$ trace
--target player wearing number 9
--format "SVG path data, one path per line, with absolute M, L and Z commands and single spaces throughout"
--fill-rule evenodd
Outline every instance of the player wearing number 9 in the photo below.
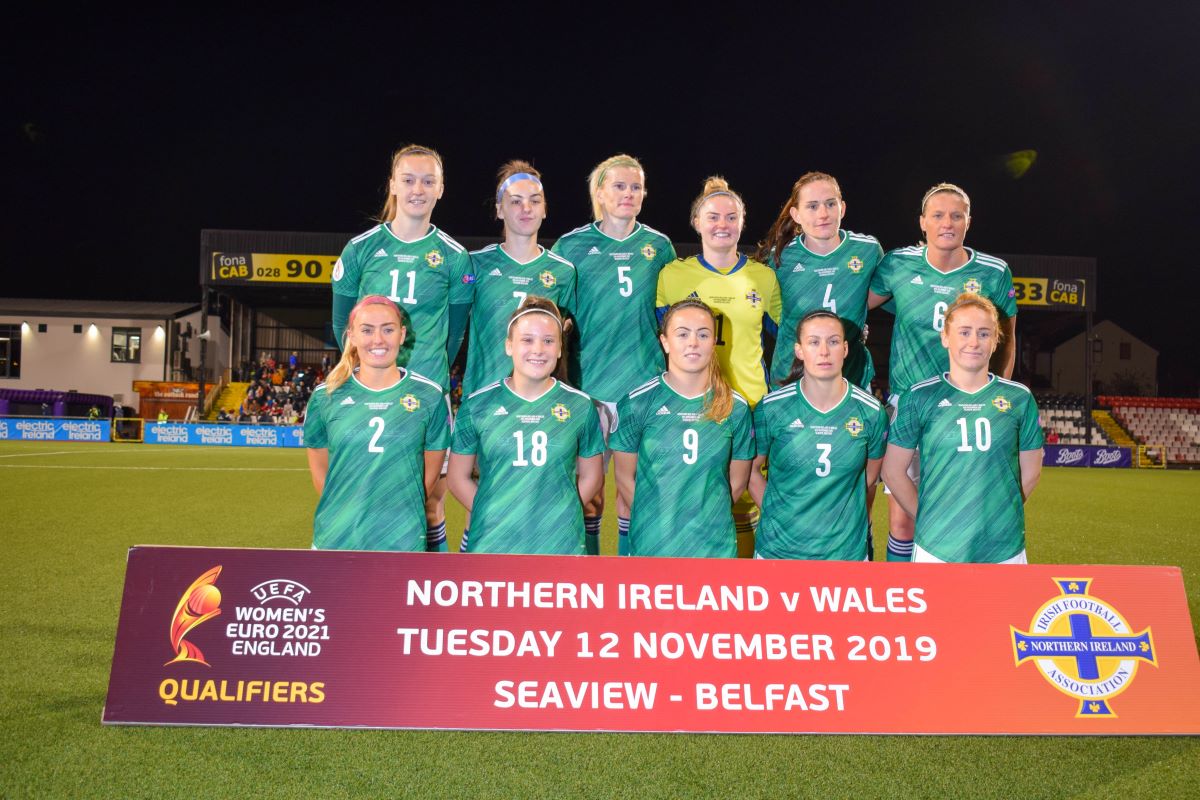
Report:
M 564 384 L 565 366 L 561 361 L 565 325 L 554 303 L 544 298 L 530 295 L 509 317 L 504 351 L 510 358 L 511 374 L 467 396 L 458 411 L 448 473 L 449 488 L 470 514 L 470 533 L 464 533 L 465 551 L 481 553 L 584 554 L 582 497 L 591 498 L 602 480 L 601 454 L 605 447 L 592 398 Z M 478 485 L 471 477 L 478 467 Z M 483 345 L 473 338 L 474 348 Z
M 526 161 L 514 160 L 503 165 L 499 171 L 495 196 L 495 216 L 503 222 L 504 242 L 471 253 L 475 278 L 466 370 L 462 387 L 466 395 L 509 375 L 511 364 L 496 344 L 502 340 L 511 315 L 530 294 L 550 299 L 565 314 L 575 309 L 576 273 L 572 263 L 537 244 L 538 233 L 547 213 L 546 197 L 540 173 Z
M 608 441 L 614 451 L 618 491 L 632 510 L 628 535 L 629 555 L 697 557 L 736 557 L 737 540 L 731 503 L 745 492 L 755 448 L 749 405 L 725 380 L 715 354 L 716 318 L 712 310 L 701 301 L 686 299 L 670 306 L 663 317 L 660 342 L 667 356 L 667 372 L 631 392 L 618 403 L 618 426 Z
M 798 324 L 793 345 L 794 361 L 782 388 L 767 395 L 753 411 L 758 455 L 751 471 L 750 492 L 763 511 L 756 538 L 756 557 L 863 561 L 866 551 L 868 519 L 867 488 L 877 480 L 887 441 L 887 415 L 881 403 L 843 377 L 842 370 L 849 349 L 845 322 L 830 310 L 820 309 L 807 313 Z M 764 477 L 762 468 L 769 458 L 770 472 Z
M 304 435 L 312 478 L 320 497 L 314 518 L 313 547 L 319 549 L 422 551 L 426 549 L 425 501 L 439 473 L 450 439 L 449 404 L 440 386 L 415 372 L 398 367 L 395 360 L 406 335 L 398 307 L 384 296 L 368 295 L 352 308 L 344 338 L 341 358 L 324 383 L 315 387 L 307 408 Z
M 1026 563 L 1023 505 L 1040 478 L 1043 440 L 1035 400 L 1025 386 L 988 373 L 988 363 L 1002 336 L 997 309 L 987 298 L 963 292 L 948 309 L 940 339 L 949 354 L 949 372 L 916 384 L 900 398 L 883 466 L 884 479 L 898 504 L 915 520 L 914 561 Z M 906 470 L 917 446 L 921 452 L 922 475 L 918 490 Z

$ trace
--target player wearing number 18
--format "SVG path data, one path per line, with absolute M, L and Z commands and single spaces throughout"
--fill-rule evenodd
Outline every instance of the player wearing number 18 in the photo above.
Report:
M 1023 505 L 1040 479 L 1043 440 L 1035 401 L 1025 386 L 988 373 L 988 363 L 1001 335 L 998 314 L 990 300 L 964 292 L 948 309 L 940 339 L 949 353 L 950 371 L 917 384 L 900 398 L 883 467 L 884 478 L 894 498 L 915 521 L 913 561 L 1026 563 Z M 918 490 L 906 470 L 915 448 L 920 447 L 922 474 Z
M 660 340 L 667 357 L 667 372 L 631 392 L 618 403 L 618 426 L 608 442 L 614 451 L 618 491 L 632 510 L 628 535 L 629 555 L 697 557 L 736 557 L 737 541 L 731 502 L 744 494 L 755 449 L 749 404 L 727 385 L 715 354 L 715 314 L 704 302 L 686 299 L 672 305 L 664 315 Z
M 406 334 L 398 307 L 384 296 L 366 296 L 351 310 L 341 359 L 324 383 L 314 388 L 306 413 L 304 435 L 313 482 L 320 496 L 314 519 L 313 547 L 324 549 L 423 551 L 426 547 L 425 500 L 441 468 L 450 437 L 448 402 L 440 386 L 410 370 L 397 367 L 397 355 Z
M 757 557 L 862 561 L 866 554 L 868 518 L 867 487 L 877 480 L 887 441 L 887 417 L 882 404 L 843 377 L 842 371 L 848 350 L 845 322 L 830 310 L 818 309 L 803 316 L 796 330 L 793 367 L 782 388 L 766 395 L 753 412 L 758 454 L 751 472 L 750 492 L 763 511 L 756 538 Z M 770 470 L 764 478 L 762 468 L 769 458 Z
M 601 481 L 601 453 L 605 450 L 596 409 L 590 397 L 564 384 L 565 367 L 561 363 L 564 323 L 555 305 L 545 298 L 530 295 L 510 317 L 504 348 L 512 366 L 511 375 L 469 395 L 459 406 L 447 478 L 452 492 L 470 514 L 470 532 L 464 532 L 465 552 L 487 553 L 584 554 L 583 497 L 592 497 Z M 480 478 L 477 485 L 471 475 L 477 465 Z M 472 347 L 483 345 L 474 339 Z

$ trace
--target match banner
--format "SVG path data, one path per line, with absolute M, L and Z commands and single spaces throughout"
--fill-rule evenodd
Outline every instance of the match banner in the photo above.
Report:
M 126 724 L 300 726 L 509 730 L 987 734 L 1200 734 L 1200 667 L 1181 574 L 1176 567 L 947 565 L 702 559 L 458 555 L 325 551 L 136 547 L 130 550 L 103 723 Z
M 146 422 L 144 430 L 144 443 L 151 444 L 206 445 L 260 447 L 303 447 L 303 426 L 235 424 L 227 423 L 154 423 Z
M 1080 445 L 1045 445 L 1043 452 L 1043 466 L 1103 467 L 1116 468 L 1129 468 L 1133 466 L 1132 448 L 1122 447 L 1088 446 Z
M 111 420 L 73 419 L 37 417 L 22 418 L 18 417 L 0 418 L 0 440 L 80 441 L 106 442 L 111 439 Z

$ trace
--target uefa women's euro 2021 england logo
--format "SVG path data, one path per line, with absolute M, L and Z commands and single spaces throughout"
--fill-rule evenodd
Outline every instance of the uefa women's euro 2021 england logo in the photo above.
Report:
M 1044 604 L 1034 615 L 1027 632 L 1010 625 L 1015 662 L 1018 667 L 1032 661 L 1045 678 L 1058 690 L 1081 701 L 1076 717 L 1117 717 L 1108 700 L 1130 687 L 1140 663 L 1147 662 L 1158 667 L 1150 627 L 1135 634 L 1128 623 L 1114 607 L 1089 593 L 1092 578 L 1054 578 L 1061 593 Z

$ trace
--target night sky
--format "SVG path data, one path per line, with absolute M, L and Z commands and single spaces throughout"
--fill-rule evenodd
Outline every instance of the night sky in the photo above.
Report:
M 592 22 L 583 26 L 572 16 L 412 12 L 149 17 L 106 4 L 79 15 L 51 6 L 52 15 L 7 21 L 3 51 L 4 295 L 198 301 L 198 232 L 203 228 L 357 232 L 379 208 L 392 149 L 411 140 L 435 147 L 445 156 L 447 188 L 433 221 L 454 236 L 491 235 L 499 230 L 490 210 L 495 170 L 506 158 L 528 157 L 544 174 L 550 211 L 543 243 L 590 219 L 584 181 L 592 164 L 619 150 L 639 156 L 647 167 L 649 195 L 641 219 L 680 241 L 694 241 L 686 213 L 706 174 L 723 173 L 748 202 L 745 249 L 765 233 L 798 174 L 815 168 L 837 175 L 849 204 L 844 228 L 876 235 L 887 249 L 916 242 L 920 197 L 941 179 L 960 183 L 973 197 L 973 223 L 966 243 L 988 252 L 1095 256 L 1100 262 L 1099 318 L 1111 318 L 1163 352 L 1163 389 L 1194 387 L 1192 233 L 1200 203 L 1200 44 L 1200 7 L 1067 2 L 982 11 L 965 2 L 829 14 L 818 6 L 729 4 L 676 21 L 638 6 L 577 4 Z M 1037 161 L 1019 180 L 1003 171 L 1004 154 L 1036 149 Z

